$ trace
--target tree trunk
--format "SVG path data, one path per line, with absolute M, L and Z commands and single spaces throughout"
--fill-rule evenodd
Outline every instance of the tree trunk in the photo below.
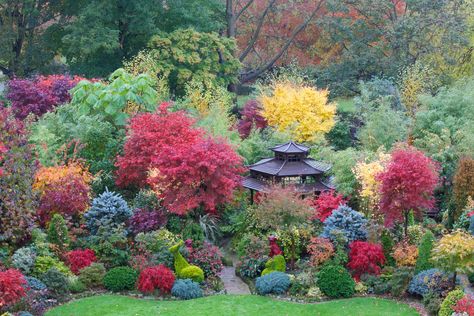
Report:
M 404 236 L 407 237 L 408 235 L 408 223 L 409 215 L 409 211 L 404 211 Z
M 455 271 L 454 270 L 452 282 L 453 283 L 452 288 L 454 289 L 456 285 L 457 272 Z

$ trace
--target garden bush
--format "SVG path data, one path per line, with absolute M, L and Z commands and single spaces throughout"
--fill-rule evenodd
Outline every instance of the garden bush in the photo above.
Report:
M 68 228 L 66 222 L 62 216 L 58 214 L 54 214 L 48 226 L 48 238 L 49 242 L 58 246 L 62 250 L 66 249 L 69 246 L 70 240 Z
M 423 295 L 423 303 L 426 309 L 430 315 L 438 315 L 441 303 L 442 303 L 443 299 L 438 293 L 428 292 L 427 294 Z
M 39 291 L 47 289 L 47 286 L 40 280 L 34 277 L 25 277 L 26 280 L 28 284 L 29 289 L 37 291 Z
M 84 268 L 79 271 L 79 281 L 89 288 L 102 286 L 103 284 L 103 280 L 105 276 L 106 272 L 106 270 L 103 264 L 101 263 L 93 263 L 87 267 Z
M 391 291 L 391 282 L 387 282 L 387 280 L 379 276 L 371 275 L 363 275 L 362 274 L 361 279 L 367 287 L 367 292 L 371 294 L 383 295 Z M 407 287 L 409 281 L 411 277 L 406 281 Z
M 70 251 L 66 254 L 67 262 L 69 267 L 73 273 L 78 274 L 80 270 L 91 265 L 92 263 L 96 261 L 96 259 L 94 251 L 90 249 L 80 250 L 82 249 L 78 249 L 76 250 Z
M 62 262 L 52 257 L 48 256 L 37 256 L 36 259 L 33 271 L 33 275 L 37 276 L 41 276 L 44 272 L 45 273 L 52 268 L 54 268 L 58 271 L 66 275 L 70 275 L 72 273 L 71 272 L 67 266 Z
M 292 281 L 291 280 L 291 285 L 288 291 L 290 296 L 302 296 L 306 295 L 309 289 L 309 287 L 300 282 L 300 281 L 296 279 Z
M 289 289 L 290 285 L 290 280 L 289 276 L 285 273 L 281 272 L 272 272 L 257 278 L 255 285 L 257 292 L 262 295 L 271 294 L 284 294 Z
M 328 192 L 323 192 L 315 199 L 313 203 L 315 210 L 315 212 L 312 219 L 317 219 L 323 222 L 332 214 L 332 212 L 342 205 L 346 205 L 347 201 L 343 198 L 342 194 L 338 194 L 334 191 L 326 191 Z
M 383 252 L 382 246 L 378 244 L 360 241 L 353 241 L 349 246 L 349 262 L 347 266 L 350 270 L 351 269 L 356 280 L 360 280 L 360 276 L 363 274 L 373 274 L 377 275 L 380 274 L 381 268 L 385 262 L 385 258 Z
M 22 297 L 26 296 L 25 286 L 27 285 L 27 281 L 20 271 L 14 269 L 10 269 L 5 271 L 0 271 L 0 307 L 7 306 L 17 303 Z
M 89 236 L 88 238 L 86 246 L 93 249 L 100 262 L 102 262 L 108 268 L 125 265 L 128 263 L 130 252 L 130 246 L 126 232 L 122 226 L 108 228 L 106 227 L 100 227 L 96 235 Z
M 383 249 L 384 256 L 386 260 L 386 265 L 393 266 L 395 265 L 395 261 L 392 255 L 393 248 L 394 244 L 393 238 L 389 230 L 386 229 L 382 231 L 381 238 L 381 242 Z
M 277 255 L 273 257 L 268 259 L 268 260 L 265 264 L 265 268 L 262 272 L 261 275 L 263 276 L 270 273 L 275 272 L 286 272 L 286 263 L 285 259 L 283 255 Z
M 398 267 L 399 266 L 415 266 L 418 255 L 418 249 L 416 245 L 411 245 L 407 242 L 406 241 L 402 241 L 395 246 L 393 252 L 393 257 Z
M 440 306 L 439 312 L 438 316 L 451 316 L 454 311 L 453 307 L 454 308 L 459 300 L 463 298 L 465 294 L 462 290 L 458 289 L 449 292 L 445 299 L 443 301 Z
M 72 276 L 74 277 L 70 277 L 68 281 L 68 287 L 70 292 L 73 293 L 81 293 L 86 291 L 87 290 L 87 286 L 82 282 L 81 282 L 77 276 Z
M 406 267 L 402 267 L 395 269 L 390 280 L 390 289 L 392 295 L 398 297 L 405 295 L 406 292 L 413 277 L 414 273 L 412 268 Z
M 239 257 L 246 257 L 261 258 L 268 255 L 270 251 L 269 243 L 263 236 L 255 235 L 250 233 L 246 233 L 239 237 L 238 242 L 235 249 Z
M 416 262 L 415 271 L 416 273 L 433 268 L 433 264 L 430 262 L 431 252 L 434 246 L 435 238 L 432 232 L 428 230 L 423 236 L 419 245 L 418 250 L 418 257 Z
M 92 234 L 97 234 L 100 227 L 105 227 L 109 229 L 116 227 L 124 223 L 133 215 L 126 202 L 119 194 L 107 190 L 92 201 L 92 207 L 85 213 L 84 218 L 85 218 L 87 227 Z
M 265 264 L 267 260 L 266 258 L 255 258 L 249 257 L 247 258 L 243 258 L 237 265 L 236 270 L 239 275 L 244 278 L 248 278 L 253 279 L 261 275 L 261 274 L 265 267 Z
M 355 283 L 351 276 L 344 267 L 335 265 L 326 265 L 321 269 L 317 275 L 318 278 L 317 283 L 318 286 L 325 295 L 332 298 L 345 298 L 349 297 L 353 295 L 355 290 Z
M 140 273 L 137 286 L 138 290 L 144 293 L 152 293 L 155 289 L 159 289 L 163 293 L 169 293 L 171 290 L 175 281 L 175 277 L 172 271 L 168 268 L 162 265 L 158 265 L 160 266 L 146 268 L 142 271 Z
M 313 267 L 316 267 L 322 264 L 332 257 L 334 253 L 334 247 L 330 240 L 326 238 L 318 237 L 312 237 L 309 244 L 307 247 L 307 251 L 310 256 L 310 262 Z
M 116 292 L 127 290 L 133 290 L 138 277 L 138 272 L 128 267 L 115 267 L 107 272 L 104 277 L 103 282 L 106 289 Z
M 35 263 L 36 256 L 36 252 L 32 248 L 28 247 L 24 247 L 17 250 L 16 250 L 11 259 L 12 260 L 11 265 L 25 274 L 29 274 L 31 271 Z
M 195 265 L 199 267 L 203 270 L 206 277 L 213 276 L 217 276 L 222 271 L 223 267 L 222 258 L 222 254 L 219 249 L 219 248 L 209 243 L 205 242 L 201 247 L 193 249 L 188 256 L 190 263 Z
M 408 291 L 412 294 L 416 294 L 422 296 L 430 292 L 435 292 L 441 294 L 445 291 L 451 288 L 451 284 L 450 280 L 449 275 L 442 271 L 433 267 L 432 269 L 426 270 L 419 273 L 414 276 L 409 285 Z
M 161 209 L 157 209 L 151 210 L 144 208 L 134 209 L 133 213 L 128 222 L 128 228 L 133 234 L 137 234 L 143 232 L 148 232 L 157 230 L 165 226 L 167 222 L 167 217 L 165 211 Z
M 335 238 L 333 237 L 334 231 L 341 231 L 347 239 L 348 243 L 357 240 L 365 240 L 367 237 L 367 231 L 366 227 L 367 221 L 364 216 L 360 213 L 355 211 L 349 207 L 343 205 L 337 209 L 325 220 L 324 224 L 324 228 L 321 237 L 328 238 L 332 240 Z
M 192 240 L 194 245 L 198 246 L 202 245 L 205 239 L 205 235 L 203 230 L 199 224 L 193 222 L 189 223 L 189 221 L 185 226 L 183 230 L 182 235 L 183 240 L 187 240 L 188 239 Z
M 140 233 L 135 236 L 135 246 L 139 248 L 142 251 L 146 251 L 154 253 L 161 252 L 163 248 L 169 248 L 174 245 L 180 240 L 177 235 L 171 232 L 166 229 L 158 229 L 160 230 L 144 233 Z
M 69 285 L 68 278 L 54 267 L 45 272 L 41 277 L 41 279 L 48 289 L 50 291 L 57 297 L 65 295 L 69 293 Z
M 468 315 L 469 316 L 474 315 L 474 296 L 466 294 L 462 299 L 460 299 L 454 307 L 453 310 L 457 313 L 463 314 L 463 313 Z
M 203 296 L 203 292 L 198 283 L 195 282 L 190 279 L 179 279 L 181 280 L 176 280 L 176 281 L 173 286 L 171 292 L 172 295 L 181 299 L 187 300 L 190 299 L 198 298 Z

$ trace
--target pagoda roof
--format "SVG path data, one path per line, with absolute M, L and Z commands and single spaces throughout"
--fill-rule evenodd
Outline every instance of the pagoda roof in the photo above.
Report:
M 253 171 L 280 177 L 289 176 L 294 176 L 315 175 L 324 173 L 330 169 L 331 165 L 321 162 L 315 160 L 311 158 L 305 158 L 301 160 L 297 161 L 282 160 L 275 158 L 265 158 L 254 164 L 249 166 L 249 169 Z
M 310 183 L 298 184 L 294 185 L 297 192 L 302 193 L 307 193 L 320 192 L 334 189 L 334 185 L 331 183 L 331 179 L 329 179 L 329 182 L 318 181 L 314 183 Z M 262 192 L 267 192 L 271 185 L 262 180 L 256 179 L 252 177 L 247 177 L 243 179 L 242 185 L 246 188 L 257 191 Z
M 308 153 L 310 149 L 310 148 L 300 144 L 298 144 L 292 141 L 289 142 L 284 144 L 283 144 L 270 148 L 272 151 L 280 153 L 286 153 L 290 154 L 295 153 Z

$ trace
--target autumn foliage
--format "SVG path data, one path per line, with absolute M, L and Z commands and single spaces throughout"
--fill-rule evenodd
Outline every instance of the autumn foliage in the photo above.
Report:
M 33 79 L 17 79 L 11 80 L 8 84 L 8 89 L 7 98 L 11 101 L 13 111 L 18 119 L 24 119 L 28 114 L 32 113 L 38 117 L 52 110 L 57 106 L 69 102 L 71 98 L 69 91 L 80 81 L 85 79 L 81 77 L 72 77 L 61 75 L 51 75 L 49 76 L 39 76 Z
M 307 250 L 310 255 L 310 261 L 311 265 L 316 267 L 320 265 L 332 257 L 334 253 L 334 247 L 330 240 L 325 238 L 319 237 L 312 237 L 307 247 Z
M 434 206 L 433 192 L 438 182 L 438 172 L 436 164 L 422 152 L 412 147 L 395 149 L 391 154 L 391 158 L 384 171 L 379 174 L 376 179 L 381 182 L 380 191 L 381 195 L 380 202 L 380 210 L 385 214 L 385 225 L 390 226 L 396 222 L 404 222 L 407 226 L 407 219 L 410 209 L 416 215 L 420 216 L 423 209 L 428 209 Z
M 140 186 L 149 185 L 162 200 L 163 206 L 173 213 L 178 214 L 185 214 L 189 211 L 201 206 L 206 212 L 215 212 L 217 206 L 229 200 L 234 190 L 240 182 L 240 175 L 243 171 L 241 157 L 236 154 L 231 146 L 221 139 L 215 139 L 205 136 L 204 131 L 191 126 L 194 122 L 182 111 L 171 113 L 167 111 L 167 104 L 163 104 L 157 112 L 138 115 L 132 119 L 128 128 L 128 138 L 124 147 L 124 155 L 118 157 L 116 165 L 119 169 L 117 176 L 117 184 L 123 187 L 132 184 Z
M 256 100 L 248 100 L 245 104 L 241 112 L 241 119 L 238 124 L 238 130 L 241 137 L 244 138 L 248 137 L 253 127 L 257 129 L 261 129 L 266 127 L 267 123 L 265 119 L 261 114 L 261 104 Z
M 69 267 L 73 273 L 78 274 L 80 270 L 91 265 L 91 264 L 97 260 L 94 251 L 90 249 L 80 250 L 82 249 L 78 249 L 76 250 L 70 251 L 66 254 L 67 262 L 67 263 Z
M 399 243 L 393 248 L 393 253 L 392 255 L 396 262 L 397 266 L 415 266 L 418 256 L 418 249 L 416 245 L 412 245 L 405 241 L 403 241 Z
M 382 245 L 361 241 L 353 241 L 349 246 L 349 261 L 347 267 L 352 271 L 354 276 L 356 280 L 360 280 L 360 276 L 363 274 L 373 274 L 377 275 L 380 274 L 381 267 L 385 262 L 385 257 L 383 253 Z
M 69 216 L 82 213 L 88 208 L 90 200 L 90 184 L 92 180 L 92 176 L 86 167 L 81 162 L 72 160 L 66 164 L 57 166 L 40 168 L 36 174 L 33 186 L 40 194 L 40 205 L 38 211 L 40 222 L 45 223 L 54 212 Z
M 26 290 L 25 288 L 27 284 L 26 280 L 20 271 L 14 269 L 10 269 L 5 271 L 0 271 L 0 309 L 5 306 L 8 306 L 17 303 L 21 298 L 26 296 Z
M 334 210 L 338 208 L 341 205 L 345 205 L 347 201 L 343 198 L 342 194 L 338 194 L 333 190 L 323 192 L 314 200 L 313 204 L 315 208 L 315 213 L 314 211 L 313 219 L 318 219 L 323 223 L 326 219 L 326 218 L 330 216 Z
M 169 293 L 171 290 L 175 280 L 175 277 L 173 273 L 170 269 L 163 265 L 158 265 L 160 266 L 149 267 L 142 270 L 139 277 L 137 286 L 138 290 L 144 293 L 151 293 L 158 288 L 162 293 Z
M 272 95 L 263 95 L 260 100 L 263 106 L 262 116 L 267 120 L 269 125 L 274 127 L 283 132 L 289 132 L 295 141 L 304 142 L 309 142 L 314 141 L 326 133 L 330 131 L 335 124 L 334 118 L 336 110 L 335 104 L 328 102 L 329 90 L 318 90 L 309 86 L 298 85 L 288 82 L 276 83 L 271 94 Z

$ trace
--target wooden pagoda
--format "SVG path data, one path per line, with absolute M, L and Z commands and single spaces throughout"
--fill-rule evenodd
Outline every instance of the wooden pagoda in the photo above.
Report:
M 274 157 L 270 158 L 265 158 L 252 165 L 248 166 L 251 174 L 243 179 L 243 186 L 251 191 L 251 199 L 252 203 L 254 192 L 265 192 L 271 185 L 293 185 L 299 193 L 304 196 L 313 194 L 317 194 L 323 191 L 334 189 L 331 179 L 327 176 L 326 172 L 330 170 L 331 165 L 309 158 L 310 148 L 291 141 L 287 143 L 270 148 L 274 153 Z

